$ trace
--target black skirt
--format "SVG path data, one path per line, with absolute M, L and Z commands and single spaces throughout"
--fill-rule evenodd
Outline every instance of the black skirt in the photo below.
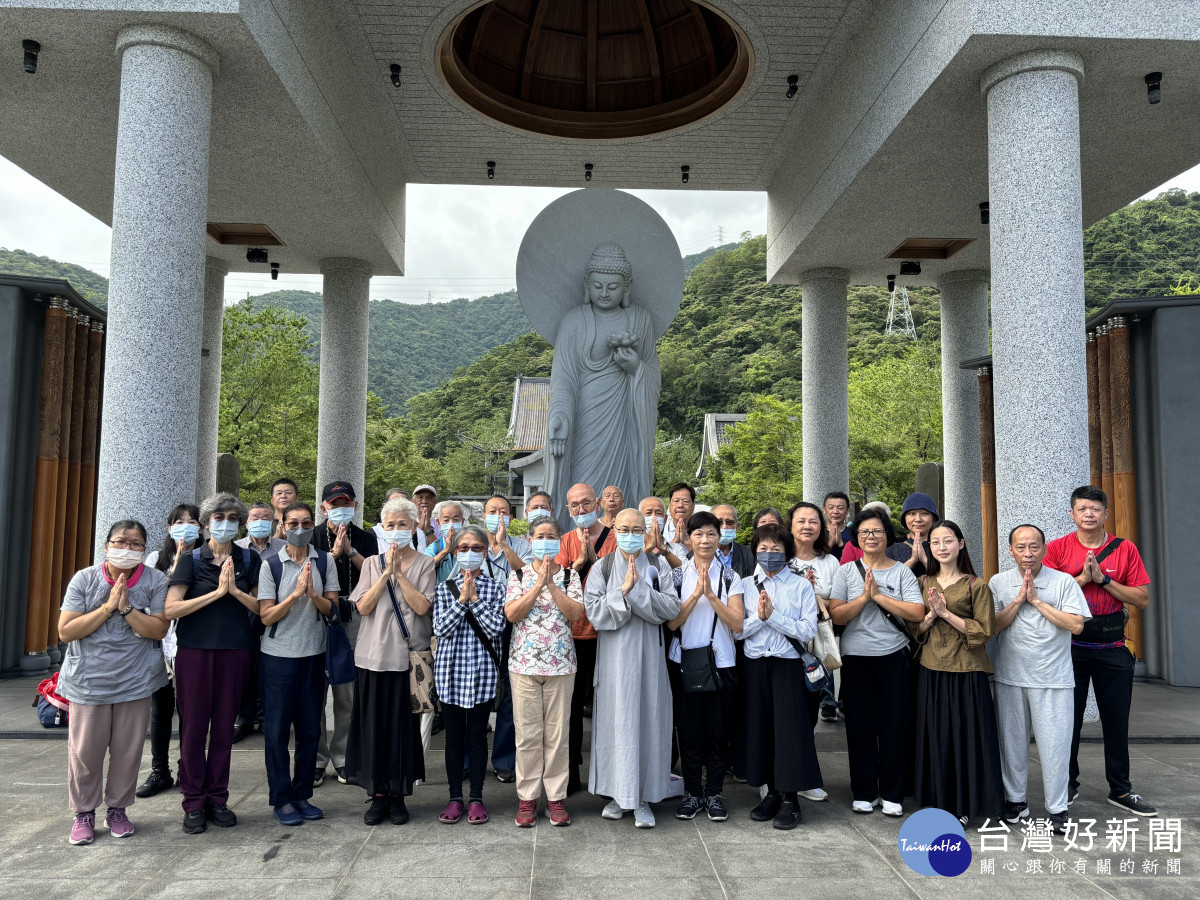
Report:
M 378 672 L 357 668 L 351 721 L 346 752 L 345 772 L 348 783 L 364 787 L 369 795 L 407 796 L 412 794 L 413 782 L 426 776 L 420 733 L 412 715 L 409 686 L 409 672 Z
M 755 659 L 746 657 L 743 665 L 745 710 L 744 752 L 746 781 L 752 785 L 766 784 L 779 792 L 792 792 L 820 788 L 823 784 L 815 744 L 804 667 L 801 660 L 770 657 Z
M 987 674 L 983 672 L 954 673 L 931 670 L 921 666 L 918 676 L 915 755 L 915 798 L 920 807 L 937 807 L 958 816 L 995 816 L 1003 807 L 1002 775 L 995 708 Z

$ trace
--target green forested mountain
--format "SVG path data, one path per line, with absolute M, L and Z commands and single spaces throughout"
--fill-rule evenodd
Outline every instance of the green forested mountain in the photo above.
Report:
M 34 277 L 59 278 L 67 280 L 83 298 L 101 308 L 105 308 L 107 303 L 108 281 L 103 277 L 83 267 L 36 255 L 20 249 L 9 250 L 0 246 L 0 273 Z

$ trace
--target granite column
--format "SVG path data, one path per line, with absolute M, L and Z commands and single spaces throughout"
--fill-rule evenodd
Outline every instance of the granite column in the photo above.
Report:
M 988 116 L 989 181 L 998 542 L 1003 566 L 1009 529 L 1023 522 L 1038 524 L 1051 540 L 1073 529 L 1068 513 L 1070 491 L 1089 480 L 1088 421 L 1079 120 L 1079 83 L 1083 76 L 1082 59 L 1067 51 L 1034 51 L 994 64 L 980 79 Z
M 360 503 L 356 521 L 361 525 L 365 479 L 365 448 L 370 267 L 367 262 L 350 258 L 329 258 L 320 261 L 323 282 L 316 496 L 318 503 L 323 485 L 335 481 L 349 481 L 354 487 Z
M 980 440 L 978 382 L 975 370 L 960 369 L 961 362 L 987 356 L 990 350 L 988 272 L 984 270 L 961 270 L 945 273 L 939 277 L 941 336 L 941 357 L 944 493 L 942 517 L 951 519 L 962 527 L 971 557 L 978 569 L 983 561 Z
M 196 483 L 197 420 L 204 285 L 209 143 L 212 84 L 220 59 L 205 41 L 173 27 L 147 24 L 121 30 L 116 48 L 121 60 L 120 100 L 113 196 L 111 272 L 96 515 L 96 546 L 100 550 L 111 523 L 130 516 L 143 522 L 150 531 L 148 545 L 162 544 L 167 513 L 178 502 L 190 499 Z
M 802 291 L 802 388 L 803 488 L 805 496 L 818 504 L 829 491 L 847 491 L 849 484 L 847 297 L 849 273 L 843 269 L 823 268 L 805 271 L 799 279 Z
M 229 271 L 229 265 L 219 258 L 207 257 L 205 264 L 203 326 L 201 351 L 196 482 L 196 504 L 216 492 L 222 340 L 225 277 Z

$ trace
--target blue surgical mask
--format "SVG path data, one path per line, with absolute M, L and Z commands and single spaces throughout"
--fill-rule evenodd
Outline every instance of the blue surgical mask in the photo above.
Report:
M 571 516 L 576 527 L 585 529 L 590 528 L 596 521 L 598 511 L 594 510 L 586 514 Z
M 305 529 L 296 528 L 285 531 L 286 539 L 288 544 L 295 547 L 303 547 L 308 545 L 312 538 L 313 532 L 313 528 Z
M 547 509 L 538 507 L 540 508 L 532 508 L 527 511 L 527 521 L 531 523 L 541 517 L 547 517 L 552 515 L 551 511 Z
M 772 573 L 781 570 L 784 566 L 786 562 L 785 554 L 780 551 L 761 551 L 757 553 L 757 561 L 759 565 L 765 572 Z
M 199 536 L 199 528 L 197 524 L 178 522 L 170 527 L 169 532 L 171 538 L 178 542 L 191 543 L 196 541 Z
M 340 526 L 348 523 L 353 519 L 355 511 L 353 507 L 338 507 L 329 510 L 327 514 L 328 521 L 335 526 Z
M 214 539 L 219 543 L 228 543 L 236 536 L 239 530 L 240 526 L 238 521 L 224 520 L 226 521 L 215 521 L 210 523 L 209 532 Z
M 383 531 L 383 541 L 389 544 L 396 544 L 403 547 L 411 544 L 412 536 L 413 533 L 411 529 L 405 530 Z
M 512 518 L 508 515 L 490 514 L 485 517 L 485 526 L 490 533 L 495 533 L 498 529 L 501 522 L 507 527 Z
M 623 534 L 618 532 L 617 537 L 617 545 L 623 551 L 630 554 L 636 553 L 644 548 L 645 539 L 643 535 L 632 533 Z
M 722 528 L 720 531 L 720 546 L 726 546 L 731 544 L 736 540 L 737 528 Z
M 483 564 L 484 554 L 478 551 L 465 551 L 457 555 L 457 560 L 462 570 L 473 570 L 477 569 Z
M 538 559 L 551 559 L 557 556 L 560 550 L 560 541 L 557 539 L 534 539 L 531 543 L 533 555 Z
M 268 537 L 272 533 L 273 527 L 273 523 L 269 520 L 265 520 L 259 519 L 248 523 L 247 528 L 248 534 L 253 538 L 261 540 Z

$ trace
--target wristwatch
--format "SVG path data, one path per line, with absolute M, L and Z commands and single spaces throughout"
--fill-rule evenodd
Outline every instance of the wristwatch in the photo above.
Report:
M 1112 580 L 1110 575 L 1106 573 L 1104 576 L 1104 580 L 1101 583 L 1101 587 L 1106 586 L 1111 583 Z
M 123 610 L 117 610 L 118 614 L 122 617 L 127 617 L 129 613 L 133 610 L 133 606 L 131 606 Z

